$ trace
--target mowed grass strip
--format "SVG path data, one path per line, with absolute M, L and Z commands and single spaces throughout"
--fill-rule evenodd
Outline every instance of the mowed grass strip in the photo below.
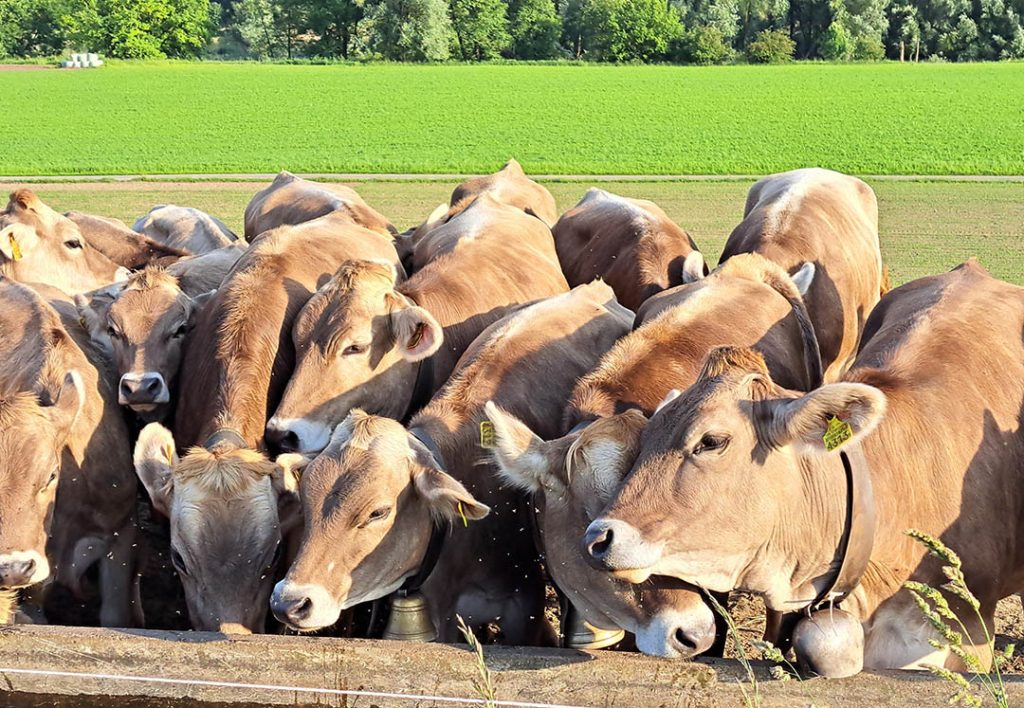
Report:
M 0 72 L 4 109 L 0 114 L 0 174 L 14 175 L 275 172 L 282 167 L 307 172 L 485 173 L 513 155 L 533 174 L 761 174 L 814 164 L 857 174 L 1024 174 L 1024 63 L 741 66 L 719 67 L 524 65 L 357 65 L 307 66 L 216 63 L 116 62 L 95 71 Z
M 926 183 L 881 181 L 872 183 L 879 200 L 882 251 L 894 285 L 947 270 L 973 256 L 996 276 L 1024 286 L 1024 186 L 1010 183 Z M 115 183 L 111 184 L 68 184 L 32 186 L 45 201 L 61 211 L 75 209 L 119 218 L 130 224 L 156 204 L 174 203 L 197 207 L 222 219 L 241 234 L 243 209 L 262 183 Z M 739 222 L 749 182 L 602 183 L 602 188 L 624 195 L 647 198 L 659 203 L 674 220 L 688 230 L 711 263 L 715 262 L 732 228 Z M 438 204 L 447 200 L 454 185 L 439 183 L 393 183 L 372 181 L 353 185 L 365 199 L 403 229 L 420 222 Z M 583 183 L 561 182 L 547 184 L 563 211 L 574 205 L 590 185 Z M 16 186 L 0 183 L 0 194 Z

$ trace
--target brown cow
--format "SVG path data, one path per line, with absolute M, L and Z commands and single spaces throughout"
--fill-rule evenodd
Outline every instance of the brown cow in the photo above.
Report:
M 131 270 L 140 269 L 150 264 L 169 264 L 188 254 L 182 250 L 173 248 L 129 229 L 121 220 L 73 211 L 69 211 L 63 215 L 76 224 L 87 242 L 98 251 L 119 265 Z
M 135 505 L 136 484 L 130 465 L 128 431 L 101 368 L 103 357 L 91 349 L 87 333 L 78 326 L 74 308 L 64 301 L 54 301 L 61 314 L 30 289 L 0 278 L 0 381 L 4 390 L 0 442 L 4 489 L 0 512 L 0 585 L 7 588 L 35 584 L 49 577 L 79 593 L 81 580 L 92 566 L 98 565 L 101 602 L 100 621 L 105 626 L 141 626 Z
M 127 277 L 128 271 L 105 256 L 90 245 L 73 222 L 44 204 L 33 192 L 27 189 L 20 189 L 11 193 L 7 206 L 0 214 L 0 274 L 22 282 L 35 282 L 48 284 L 70 293 L 85 292 Z
M 649 201 L 618 196 L 593 187 L 574 207 L 561 216 L 552 229 L 560 262 L 571 287 L 600 277 L 610 284 L 623 305 L 634 311 L 647 299 L 658 292 L 702 277 L 708 272 L 704 259 L 688 233 L 673 222 L 658 205 Z
M 534 495 L 530 505 L 538 506 L 537 519 L 546 565 L 555 582 L 590 625 L 607 630 L 622 628 L 636 635 L 636 646 L 646 654 L 675 658 L 685 658 L 711 650 L 716 641 L 716 616 L 697 589 L 671 579 L 658 579 L 637 587 L 590 567 L 579 546 L 588 525 L 609 502 L 634 461 L 641 434 L 648 420 L 637 409 L 603 419 L 555 440 L 546 443 L 519 420 L 488 401 L 484 413 L 494 426 L 495 446 L 492 452 L 501 475 L 514 486 Z
M 843 607 L 813 614 L 793 635 L 799 657 L 814 670 L 827 675 L 851 674 L 861 668 L 904 668 L 933 663 L 963 670 L 960 660 L 928 643 L 938 637 L 901 584 L 909 579 L 945 588 L 941 562 L 903 532 L 910 527 L 932 535 L 962 554 L 964 575 L 990 634 L 997 600 L 1024 589 L 1024 550 L 1014 523 L 1024 515 L 1021 483 L 1024 466 L 1024 289 L 994 279 L 973 262 L 947 274 L 916 280 L 887 294 L 868 320 L 861 353 L 841 381 L 802 395 L 776 385 L 759 355 L 745 349 L 715 350 L 697 383 L 652 419 L 643 437 L 639 457 L 615 500 L 589 528 L 586 539 L 595 562 L 636 583 L 653 574 L 673 576 L 719 592 L 739 588 L 762 595 L 770 609 L 803 613 L 834 594 Z M 974 610 L 944 590 L 951 609 L 965 625 L 964 645 L 987 667 L 992 657 Z M 850 513 L 847 488 L 855 494 Z
M 135 450 L 136 469 L 156 508 L 170 517 L 172 558 L 184 586 L 191 622 L 196 629 L 218 629 L 226 632 L 261 631 L 282 539 L 299 520 L 289 489 L 293 487 L 288 465 L 275 465 L 260 453 L 267 414 L 277 404 L 292 369 L 295 354 L 290 336 L 293 320 L 312 293 L 348 258 L 378 258 L 397 268 L 397 255 L 390 239 L 351 224 L 346 218 L 331 215 L 295 226 L 282 227 L 263 234 L 249 248 L 196 319 L 195 330 L 186 342 L 173 439 L 169 431 L 154 423 L 144 429 Z M 189 450 L 179 461 L 176 456 L 178 447 Z
M 244 238 L 250 242 L 263 232 L 284 225 L 295 225 L 321 217 L 334 212 L 346 215 L 350 222 L 388 237 L 397 236 L 397 230 L 385 217 L 373 209 L 351 188 L 342 184 L 320 183 L 304 179 L 286 171 L 281 171 L 269 186 L 257 193 L 246 207 L 244 217 Z
M 416 249 L 431 248 L 435 254 L 430 263 L 396 288 L 391 269 L 370 263 L 349 263 L 311 300 L 296 321 L 294 336 L 298 357 L 295 372 L 267 430 L 268 439 L 285 451 L 315 452 L 327 445 L 332 428 L 354 408 L 398 419 L 405 418 L 447 379 L 462 353 L 482 330 L 508 312 L 506 308 L 565 291 L 569 289 L 559 268 L 550 231 L 542 222 L 484 194 L 460 215 L 429 235 Z
M 797 390 L 809 390 L 820 383 L 821 372 L 816 339 L 799 291 L 806 288 L 814 268 L 800 272 L 797 283 L 779 267 L 755 254 L 735 257 L 701 280 L 669 290 L 648 300 L 637 317 L 637 328 L 621 341 L 603 358 L 599 366 L 579 382 L 566 409 L 565 431 L 580 423 L 635 408 L 650 416 L 669 391 L 694 382 L 707 352 L 715 346 L 729 344 L 753 346 L 764 352 L 775 376 Z
M 573 384 L 630 327 L 631 313 L 618 305 L 609 286 L 596 282 L 521 309 L 485 330 L 467 351 L 453 377 L 405 429 L 400 422 L 355 410 L 336 428 L 325 451 L 305 468 L 300 487 L 306 525 L 300 552 L 285 579 L 275 589 L 272 604 L 276 617 L 304 632 L 335 623 L 342 608 L 389 594 L 421 568 L 436 518 L 451 523 L 436 564 L 422 587 L 442 642 L 456 639 L 456 612 L 474 625 L 497 621 L 507 643 L 553 643 L 553 634 L 543 619 L 544 585 L 531 530 L 531 506 L 521 493 L 502 483 L 487 455 L 484 404 L 491 398 L 544 434 L 557 435 L 558 415 Z M 542 370 L 543 386 L 531 384 Z
M 446 223 L 462 212 L 480 195 L 486 193 L 493 198 L 538 218 L 549 227 L 553 226 L 559 217 L 555 200 L 547 189 L 526 176 L 520 164 L 514 159 L 510 159 L 500 170 L 493 174 L 469 179 L 454 189 L 448 203 L 439 205 L 422 224 L 402 234 L 413 247 L 432 230 Z M 412 268 L 417 271 L 426 261 L 424 254 L 418 252 Z
M 827 382 L 837 380 L 854 359 L 865 321 L 879 298 L 882 281 L 882 267 L 878 233 L 878 208 L 874 191 L 860 179 L 827 170 L 813 168 L 766 176 L 752 187 L 747 198 L 743 220 L 732 232 L 724 248 L 720 262 L 742 253 L 759 253 L 791 273 L 805 262 L 814 263 L 817 273 L 805 299 L 817 334 Z
M 221 220 L 195 208 L 172 205 L 160 205 L 154 207 L 134 223 L 133 230 L 166 246 L 193 254 L 205 253 L 231 245 L 239 239 Z
M 129 408 L 146 420 L 164 420 L 169 414 L 186 336 L 192 329 L 197 314 L 215 291 L 191 297 L 179 285 L 179 281 L 165 269 L 157 266 L 150 266 L 131 275 L 127 280 L 94 293 L 91 301 L 84 295 L 77 295 L 75 300 L 80 316 L 95 342 L 112 352 L 119 403 Z

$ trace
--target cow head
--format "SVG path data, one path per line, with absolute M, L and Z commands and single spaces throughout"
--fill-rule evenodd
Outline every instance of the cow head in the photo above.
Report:
M 297 500 L 297 477 L 305 459 L 295 455 L 282 456 L 275 464 L 257 452 L 221 443 L 209 450 L 195 447 L 179 460 L 170 431 L 153 422 L 141 431 L 134 453 L 136 471 L 147 490 L 154 507 L 170 519 L 172 563 L 184 587 L 190 618 L 194 629 L 230 633 L 261 632 L 274 575 L 283 552 L 282 537 L 301 522 Z
M 428 449 L 396 421 L 355 410 L 336 428 L 327 447 L 305 470 L 300 487 L 305 524 L 302 546 L 286 577 L 275 588 L 271 603 L 275 616 L 296 630 L 310 631 L 334 624 L 344 608 L 391 594 L 408 577 L 416 573 L 426 553 L 435 518 L 477 520 L 486 516 L 490 508 L 476 501 L 458 481 L 444 472 Z
M 29 586 L 44 580 L 51 574 L 46 555 L 46 544 L 66 441 L 85 400 L 82 380 L 77 372 L 72 371 L 65 376 L 62 385 L 55 394 L 16 393 L 0 398 L 0 591 Z
M 612 498 L 635 459 L 641 434 L 648 420 L 636 410 L 597 420 L 582 430 L 549 442 L 543 441 L 518 420 L 489 402 L 484 409 L 495 430 L 494 456 L 502 475 L 512 484 L 534 494 L 540 517 L 547 566 L 558 586 L 592 625 L 606 628 L 619 627 L 636 634 L 638 648 L 646 654 L 670 657 L 689 657 L 709 650 L 716 638 L 715 615 L 698 589 L 667 577 L 635 586 L 590 566 L 579 545 L 589 524 Z
M 181 290 L 176 279 L 160 267 L 151 266 L 130 276 L 128 280 L 93 293 L 91 300 L 85 295 L 75 296 L 78 310 L 93 339 L 109 346 L 118 373 L 118 402 L 149 419 L 165 418 L 176 380 L 183 352 L 183 344 L 197 313 L 215 291 L 191 298 Z
M 342 265 L 335 276 L 309 300 L 296 319 L 293 334 L 297 357 L 295 370 L 275 414 L 267 424 L 266 439 L 286 451 L 315 452 L 327 446 L 333 427 L 356 407 L 400 419 L 408 407 L 416 379 L 419 363 L 437 351 L 442 341 L 442 329 L 431 314 L 395 290 L 396 272 L 391 264 L 375 261 L 350 261 Z
M 85 292 L 127 277 L 128 271 L 94 249 L 86 242 L 79 229 L 72 221 L 46 205 L 30 190 L 20 189 L 11 193 L 7 206 L 0 214 L 0 272 L 18 281 L 44 283 L 71 293 Z
M 886 398 L 877 388 L 857 383 L 830 383 L 802 396 L 775 386 L 760 355 L 749 349 L 723 347 L 710 352 L 698 381 L 654 416 L 645 431 L 637 461 L 610 505 L 588 528 L 584 542 L 593 564 L 637 583 L 655 574 L 673 576 L 712 591 L 748 590 L 763 595 L 770 609 L 785 611 L 805 606 L 825 582 L 845 520 L 845 480 L 837 452 L 827 452 L 822 439 L 833 416 L 851 426 L 851 445 L 874 429 L 884 414 Z

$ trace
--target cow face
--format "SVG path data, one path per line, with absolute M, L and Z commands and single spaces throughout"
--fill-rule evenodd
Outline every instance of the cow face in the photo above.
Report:
M 873 387 L 852 383 L 830 384 L 800 397 L 772 383 L 762 357 L 751 350 L 725 347 L 711 351 L 698 382 L 656 414 L 646 429 L 636 463 L 609 508 L 588 527 L 584 542 L 594 564 L 636 583 L 654 574 L 676 577 L 709 590 L 726 592 L 737 588 L 761 593 L 771 609 L 787 610 L 798 588 L 791 573 L 782 571 L 779 553 L 797 554 L 789 559 L 795 566 L 813 545 L 800 550 L 799 522 L 811 523 L 815 542 L 828 521 L 835 527 L 843 497 L 826 488 L 835 481 L 819 469 L 812 469 L 813 457 L 826 454 L 822 438 L 833 415 L 852 427 L 851 444 L 877 426 L 885 407 L 885 396 Z M 827 520 L 794 519 L 794 502 L 811 497 L 837 501 Z
M 175 384 L 183 352 L 183 344 L 197 314 L 215 290 L 194 299 L 182 292 L 174 278 L 161 269 L 150 267 L 131 276 L 126 282 L 98 292 L 90 304 L 83 295 L 75 297 L 78 309 L 94 340 L 107 343 L 117 368 L 119 403 L 150 419 L 159 419 L 165 416 Z
M 306 524 L 301 548 L 285 579 L 276 585 L 271 604 L 276 617 L 296 630 L 310 631 L 334 624 L 343 609 L 390 594 L 418 570 L 427 549 L 432 528 L 432 518 L 479 520 L 490 510 L 475 500 L 459 482 L 442 471 L 431 453 L 396 421 L 353 411 L 336 429 L 327 448 L 309 464 L 302 477 L 300 492 Z
M 636 634 L 638 648 L 646 654 L 669 657 L 689 657 L 709 650 L 716 637 L 715 616 L 698 589 L 667 577 L 635 586 L 589 565 L 579 544 L 589 524 L 612 498 L 635 459 L 646 418 L 638 410 L 596 420 L 585 429 L 550 442 L 543 441 L 518 420 L 488 402 L 484 411 L 496 430 L 494 456 L 502 475 L 512 484 L 535 494 L 535 503 L 541 511 L 540 524 L 549 569 L 556 583 L 591 624 L 603 628 L 619 627 Z
M 0 272 L 17 281 L 44 283 L 71 293 L 85 292 L 125 278 L 129 273 L 89 245 L 73 222 L 47 206 L 30 190 L 22 189 L 12 193 L 4 211 L 0 213 Z
M 242 633 L 262 631 L 274 575 L 283 553 L 282 538 L 300 522 L 296 490 L 301 457 L 289 455 L 274 464 L 259 453 L 222 444 L 211 451 L 196 447 L 179 460 L 170 432 L 155 422 L 143 429 L 135 448 L 135 468 L 156 509 L 170 518 L 172 563 L 183 585 L 193 628 L 199 630 Z
M 436 352 L 442 342 L 442 330 L 434 318 L 394 289 L 396 274 L 392 264 L 370 261 L 350 261 L 343 265 L 333 279 L 311 298 L 297 318 L 293 332 L 297 358 L 295 370 L 275 414 L 267 423 L 266 438 L 284 451 L 316 452 L 327 446 L 333 427 L 355 408 L 399 419 L 407 410 L 415 385 L 419 362 Z
M 0 590 L 8 590 L 36 584 L 46 579 L 50 572 L 45 548 L 61 467 L 64 446 L 84 402 L 84 392 L 78 372 L 69 372 L 54 400 L 47 394 L 41 399 L 30 393 L 19 393 L 0 399 Z

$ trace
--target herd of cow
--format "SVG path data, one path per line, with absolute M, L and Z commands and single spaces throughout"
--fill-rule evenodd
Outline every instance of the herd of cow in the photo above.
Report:
M 346 609 L 394 594 L 422 593 L 440 641 L 457 640 L 456 615 L 475 626 L 494 625 L 505 643 L 550 645 L 560 641 L 544 611 L 548 580 L 592 627 L 628 630 L 643 653 L 685 658 L 722 646 L 713 601 L 739 589 L 765 598 L 767 636 L 823 675 L 958 661 L 928 644 L 935 635 L 901 583 L 911 579 L 942 585 L 941 563 L 903 532 L 912 527 L 940 537 L 963 555 L 963 570 L 990 628 L 997 600 L 1024 589 L 1024 541 L 1015 524 L 1024 517 L 1024 289 L 996 280 L 974 262 L 886 291 L 875 195 L 862 180 L 817 168 L 773 175 L 756 182 L 714 271 L 689 236 L 655 204 L 594 189 L 560 217 L 551 194 L 512 161 L 494 175 L 469 180 L 419 226 L 402 234 L 347 186 L 311 182 L 283 172 L 247 205 L 243 238 L 195 208 L 158 206 L 129 229 L 118 220 L 51 209 L 27 188 L 13 192 L 0 223 L 0 620 L 33 620 L 54 583 L 78 592 L 91 567 L 100 593 L 103 626 L 142 626 L 137 481 L 170 528 L 170 552 L 194 628 L 235 633 L 266 630 L 268 607 L 279 622 L 301 632 L 333 626 Z M 990 660 L 980 627 L 961 599 L 951 596 L 984 663 Z

